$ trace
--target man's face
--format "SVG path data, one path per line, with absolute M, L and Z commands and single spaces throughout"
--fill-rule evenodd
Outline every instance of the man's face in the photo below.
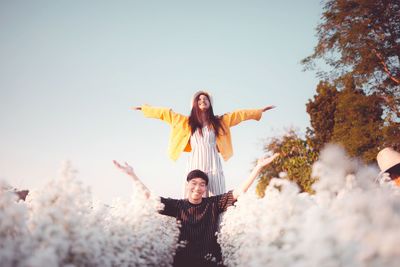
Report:
M 188 194 L 188 198 L 190 202 L 201 202 L 203 194 L 206 192 L 207 188 L 206 181 L 201 178 L 194 178 L 189 181 L 187 186 Z

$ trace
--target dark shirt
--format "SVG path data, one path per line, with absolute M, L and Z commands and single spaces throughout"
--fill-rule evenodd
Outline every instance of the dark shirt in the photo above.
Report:
M 220 245 L 217 242 L 216 233 L 218 229 L 219 216 L 222 212 L 226 211 L 228 207 L 233 205 L 235 201 L 231 190 L 227 193 L 211 197 L 203 198 L 201 203 L 197 204 L 192 204 L 186 199 L 179 200 L 161 197 L 161 202 L 165 205 L 164 210 L 159 213 L 173 217 L 175 217 L 181 224 L 179 241 L 182 241 L 187 244 L 182 248 L 178 248 L 174 260 L 174 266 L 206 266 L 210 263 L 210 267 L 217 264 L 214 264 L 222 261 Z

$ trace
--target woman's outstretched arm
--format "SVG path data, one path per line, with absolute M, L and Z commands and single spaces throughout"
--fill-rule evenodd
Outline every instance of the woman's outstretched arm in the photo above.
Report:
M 251 120 L 260 120 L 263 112 L 264 112 L 272 109 L 276 107 L 272 105 L 271 106 L 267 106 L 263 108 L 257 109 L 242 109 L 236 110 L 232 112 L 227 113 L 222 116 L 222 120 L 225 126 L 232 127 L 242 122 L 242 121 Z
M 129 109 L 137 111 L 142 111 L 144 116 L 148 118 L 153 118 L 162 120 L 171 125 L 172 125 L 177 121 L 182 120 L 185 116 L 175 112 L 170 108 L 158 107 L 154 107 L 150 105 L 144 104 L 146 105 L 138 106 L 134 106 Z

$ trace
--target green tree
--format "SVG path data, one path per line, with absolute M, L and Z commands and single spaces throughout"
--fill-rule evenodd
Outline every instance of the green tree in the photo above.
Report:
M 318 150 L 321 150 L 323 146 L 327 143 L 331 141 L 334 128 L 335 124 L 334 114 L 335 114 L 338 98 L 339 93 L 336 87 L 325 81 L 321 81 L 318 85 L 316 89 L 317 93 L 312 100 L 310 99 L 306 105 L 307 111 L 310 117 L 311 128 L 307 128 L 307 134 L 313 142 L 313 147 Z
M 385 125 L 382 131 L 382 132 L 384 139 L 381 148 L 386 147 L 393 147 L 395 150 L 400 151 L 400 123 L 394 122 L 390 122 L 392 123 L 385 123 Z
M 333 81 L 348 74 L 353 77 L 357 88 L 361 88 L 367 93 L 376 92 L 384 101 L 387 115 L 392 117 L 390 123 L 398 122 L 400 114 L 400 0 L 326 0 L 321 22 L 317 28 L 318 43 L 314 49 L 314 53 L 302 61 L 306 69 L 314 69 L 315 63 L 321 60 L 331 67 L 328 71 L 320 71 L 319 75 L 325 80 Z
M 273 138 L 265 145 L 264 150 L 267 152 L 280 153 L 280 157 L 265 169 L 261 175 L 257 184 L 256 191 L 259 196 L 263 197 L 265 193 L 265 189 L 268 185 L 272 177 L 279 177 L 279 173 L 284 172 L 287 174 L 287 179 L 288 179 L 297 183 L 302 191 L 312 193 L 312 189 L 311 186 L 314 181 L 311 177 L 311 167 L 317 158 L 317 154 L 308 141 L 301 138 L 293 129 L 283 136 Z
M 383 111 L 381 107 L 381 103 L 382 99 L 375 94 L 370 95 L 366 95 L 362 90 L 356 89 L 354 81 L 352 77 L 348 76 L 343 81 L 344 89 L 338 95 L 336 109 L 334 113 L 334 126 L 332 136 L 330 142 L 338 143 L 342 144 L 350 156 L 361 158 L 365 163 L 372 163 L 375 159 L 381 144 L 384 137 L 382 131 L 384 124 L 382 117 Z
M 356 85 L 352 76 L 348 75 L 337 81 L 335 85 L 325 82 L 321 82 L 317 88 L 317 94 L 307 104 L 307 111 L 310 116 L 311 127 L 308 131 L 308 137 L 317 151 L 320 151 L 326 143 L 339 143 L 345 148 L 349 155 L 360 158 L 367 163 L 373 162 L 379 149 L 385 144 L 385 140 L 394 138 L 399 131 L 395 129 L 393 124 L 386 124 L 382 117 L 383 111 L 381 103 L 382 99 L 374 93 L 367 96 L 364 91 L 356 88 Z M 337 90 L 338 86 L 342 90 Z

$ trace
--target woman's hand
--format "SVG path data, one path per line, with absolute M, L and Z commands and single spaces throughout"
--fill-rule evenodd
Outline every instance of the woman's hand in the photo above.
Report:
M 131 107 L 130 109 L 135 110 L 141 110 L 142 109 L 141 106 L 133 106 L 135 107 Z
M 267 106 L 262 109 L 262 112 L 264 112 L 271 109 L 275 108 L 275 106 L 271 105 L 272 106 Z

